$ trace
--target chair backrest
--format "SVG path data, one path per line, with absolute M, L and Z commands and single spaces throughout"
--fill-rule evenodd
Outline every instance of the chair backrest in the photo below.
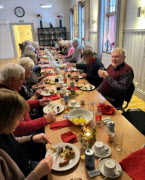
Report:
M 126 107 L 127 108 L 130 101 L 134 92 L 135 88 L 134 84 L 132 82 L 131 84 L 125 93 L 124 100 L 125 101 L 127 102 L 125 106 L 119 107 L 118 106 L 117 110 L 121 110 L 121 111 L 125 112 Z
M 135 89 L 135 87 L 133 83 L 131 83 L 131 84 L 125 93 L 124 100 L 125 101 L 128 103 L 129 103 L 131 99 Z
M 21 43 L 19 43 L 20 50 L 23 51 L 23 44 Z

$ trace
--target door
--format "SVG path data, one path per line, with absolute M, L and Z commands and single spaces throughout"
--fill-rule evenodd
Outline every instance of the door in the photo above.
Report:
M 23 25 L 19 25 L 15 24 L 17 25 L 12 25 L 12 33 L 14 37 L 13 36 L 14 43 L 15 53 L 17 58 L 20 58 L 21 54 L 21 50 L 19 46 L 19 44 L 23 43 L 26 39 L 27 40 L 33 41 L 33 36 L 32 25 L 22 24 Z

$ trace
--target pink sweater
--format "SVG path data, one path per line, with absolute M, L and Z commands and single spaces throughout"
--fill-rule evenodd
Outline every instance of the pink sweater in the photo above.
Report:
M 68 49 L 68 56 L 72 55 L 73 51 L 74 52 L 75 49 L 72 45 L 72 47 Z

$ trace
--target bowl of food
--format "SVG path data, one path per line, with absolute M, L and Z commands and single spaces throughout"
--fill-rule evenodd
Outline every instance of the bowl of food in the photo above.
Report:
M 67 114 L 67 117 L 74 125 L 81 126 L 88 124 L 93 118 L 93 113 L 89 111 L 82 108 L 76 108 L 78 109 L 74 109 Z

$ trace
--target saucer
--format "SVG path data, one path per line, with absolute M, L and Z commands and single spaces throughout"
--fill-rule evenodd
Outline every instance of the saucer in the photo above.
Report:
M 100 157 L 102 157 L 102 154 L 104 159 L 105 158 L 108 157 L 111 153 L 111 149 L 110 148 L 107 144 L 103 143 L 105 148 L 106 146 L 108 149 L 108 153 L 107 151 L 103 156 L 104 150 L 102 153 L 100 153 L 95 150 L 95 146 L 93 144 L 92 149 L 93 151 L 95 156 Z
M 122 169 L 119 163 L 113 159 L 109 158 L 108 158 L 101 160 L 99 163 L 99 167 L 98 167 L 102 175 L 103 174 L 105 177 L 110 178 L 115 178 L 120 176 L 122 172 Z M 109 159 L 113 160 L 116 164 L 116 168 L 115 171 L 119 173 L 115 174 L 114 172 L 114 175 L 110 174 L 112 175 L 107 174 L 104 170 L 104 165 L 107 159 L 108 161 Z
M 75 108 L 75 106 L 72 106 L 70 102 L 69 101 L 68 106 L 71 108 Z M 75 105 L 79 105 L 79 103 L 77 101 Z

